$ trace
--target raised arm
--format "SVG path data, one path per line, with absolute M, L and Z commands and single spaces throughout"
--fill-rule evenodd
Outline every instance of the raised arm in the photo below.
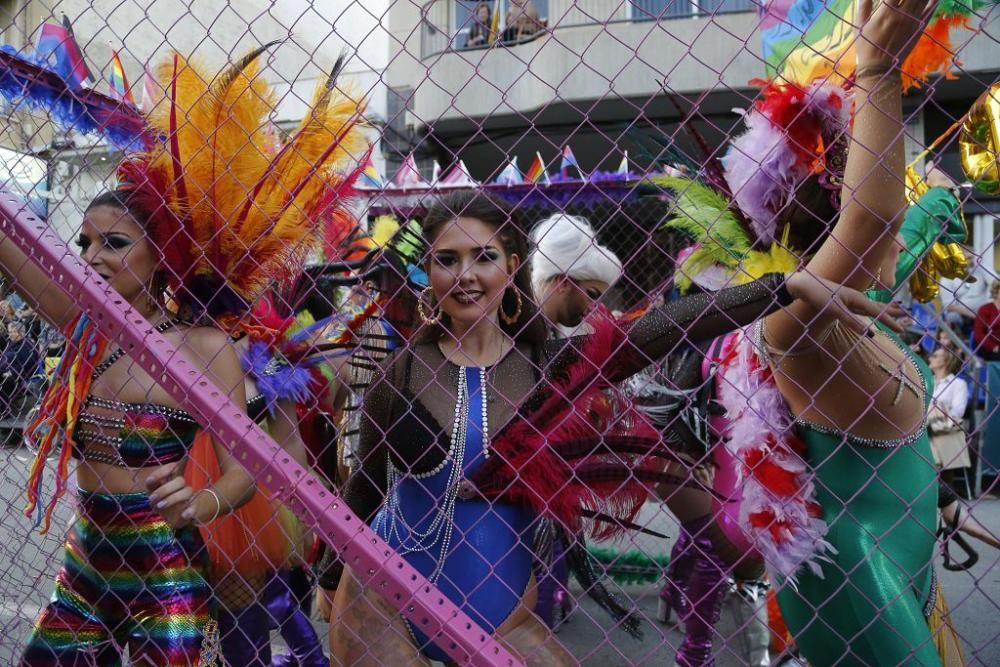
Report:
M 44 319 L 57 328 L 63 329 L 78 312 L 78 308 L 75 302 L 53 283 L 52 277 L 33 264 L 14 242 L 0 231 L 0 271 L 13 290 L 23 297 Z
M 892 247 L 906 208 L 904 185 L 905 162 L 904 158 L 901 80 L 898 65 L 906 59 L 936 6 L 938 0 L 902 0 L 898 3 L 882 2 L 873 11 L 872 0 L 860 0 L 859 21 L 863 28 L 856 42 L 857 60 L 857 79 L 854 94 L 855 114 L 844 180 L 841 213 L 832 232 L 806 267 L 809 272 L 835 283 L 863 290 L 874 282 L 887 251 Z M 807 326 L 825 325 L 829 319 L 815 316 L 823 311 L 802 303 L 770 319 L 768 325 L 769 338 L 778 346 L 789 347 L 796 343 Z
M 814 308 L 825 307 L 849 327 L 863 333 L 864 327 L 854 314 L 875 317 L 897 331 L 902 329 L 893 318 L 904 314 L 897 306 L 884 309 L 882 305 L 868 300 L 859 292 L 850 288 L 838 289 L 830 282 L 801 271 L 789 276 L 782 274 L 769 274 L 754 282 L 721 290 L 712 294 L 691 295 L 668 303 L 651 311 L 634 322 L 627 332 L 625 343 L 615 351 L 603 373 L 610 381 L 619 382 L 669 354 L 683 339 L 695 343 L 709 340 L 749 324 L 798 300 Z

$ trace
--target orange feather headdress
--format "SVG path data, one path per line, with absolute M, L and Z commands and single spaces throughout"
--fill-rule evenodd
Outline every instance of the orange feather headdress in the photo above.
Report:
M 322 247 L 329 220 L 350 220 L 346 205 L 371 150 L 362 118 L 365 104 L 339 91 L 335 83 L 344 63 L 341 56 L 329 77 L 319 86 L 303 119 L 284 144 L 276 139 L 269 117 L 275 112 L 276 95 L 260 74 L 258 60 L 270 44 L 253 51 L 219 76 L 210 76 L 205 69 L 176 53 L 156 68 L 155 75 L 165 92 L 165 100 L 150 113 L 147 122 L 155 139 L 148 151 L 128 157 L 119 167 L 119 177 L 141 210 L 148 212 L 150 237 L 162 255 L 168 290 L 185 315 L 198 322 L 209 317 L 218 324 L 242 318 L 269 287 L 287 285 L 299 274 L 308 256 Z

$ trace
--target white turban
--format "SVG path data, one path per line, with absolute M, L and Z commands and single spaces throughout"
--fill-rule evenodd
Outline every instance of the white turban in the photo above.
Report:
M 612 285 L 622 276 L 622 265 L 617 256 L 609 249 L 597 243 L 595 231 L 585 218 L 556 213 L 538 224 L 531 232 L 531 239 L 534 247 L 531 257 L 531 274 L 533 290 L 538 294 L 547 282 L 556 276 L 565 276 L 578 281 L 599 281 Z

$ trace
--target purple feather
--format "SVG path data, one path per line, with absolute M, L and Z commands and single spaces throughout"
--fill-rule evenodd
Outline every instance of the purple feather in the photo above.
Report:
M 279 400 L 290 400 L 296 403 L 306 403 L 312 395 L 311 386 L 313 377 L 310 371 L 311 363 L 300 365 L 289 363 L 284 357 L 274 354 L 269 346 L 264 342 L 252 342 L 242 357 L 242 365 L 245 372 L 254 378 L 258 391 L 264 396 L 270 414 L 274 414 Z
M 725 175 L 733 194 L 733 198 L 743 213 L 749 220 L 759 243 L 768 247 L 776 237 L 777 214 L 785 205 L 797 182 L 806 176 L 802 169 L 796 166 L 796 155 L 788 144 L 784 133 L 761 114 L 753 114 L 747 119 L 748 131 L 733 141 L 731 147 L 723 159 Z

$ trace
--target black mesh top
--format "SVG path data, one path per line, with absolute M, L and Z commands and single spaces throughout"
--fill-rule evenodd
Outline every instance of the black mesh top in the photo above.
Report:
M 362 464 L 347 481 L 343 496 L 353 511 L 368 522 L 379 509 L 385 495 L 389 460 L 400 472 L 418 475 L 433 470 L 443 462 L 448 452 L 457 396 L 458 367 L 446 360 L 436 344 L 420 344 L 398 350 L 385 361 L 382 375 L 366 393 L 357 455 Z M 793 302 L 781 274 L 770 274 L 755 282 L 722 290 L 714 294 L 696 295 L 677 300 L 651 311 L 628 325 L 625 342 L 612 356 L 602 370 L 607 381 L 618 384 L 668 354 L 686 340 L 694 342 L 708 340 L 749 323 Z M 549 341 L 537 348 L 519 344 L 487 372 L 488 420 L 491 440 L 516 417 L 527 399 L 554 373 L 576 359 L 585 335 Z

